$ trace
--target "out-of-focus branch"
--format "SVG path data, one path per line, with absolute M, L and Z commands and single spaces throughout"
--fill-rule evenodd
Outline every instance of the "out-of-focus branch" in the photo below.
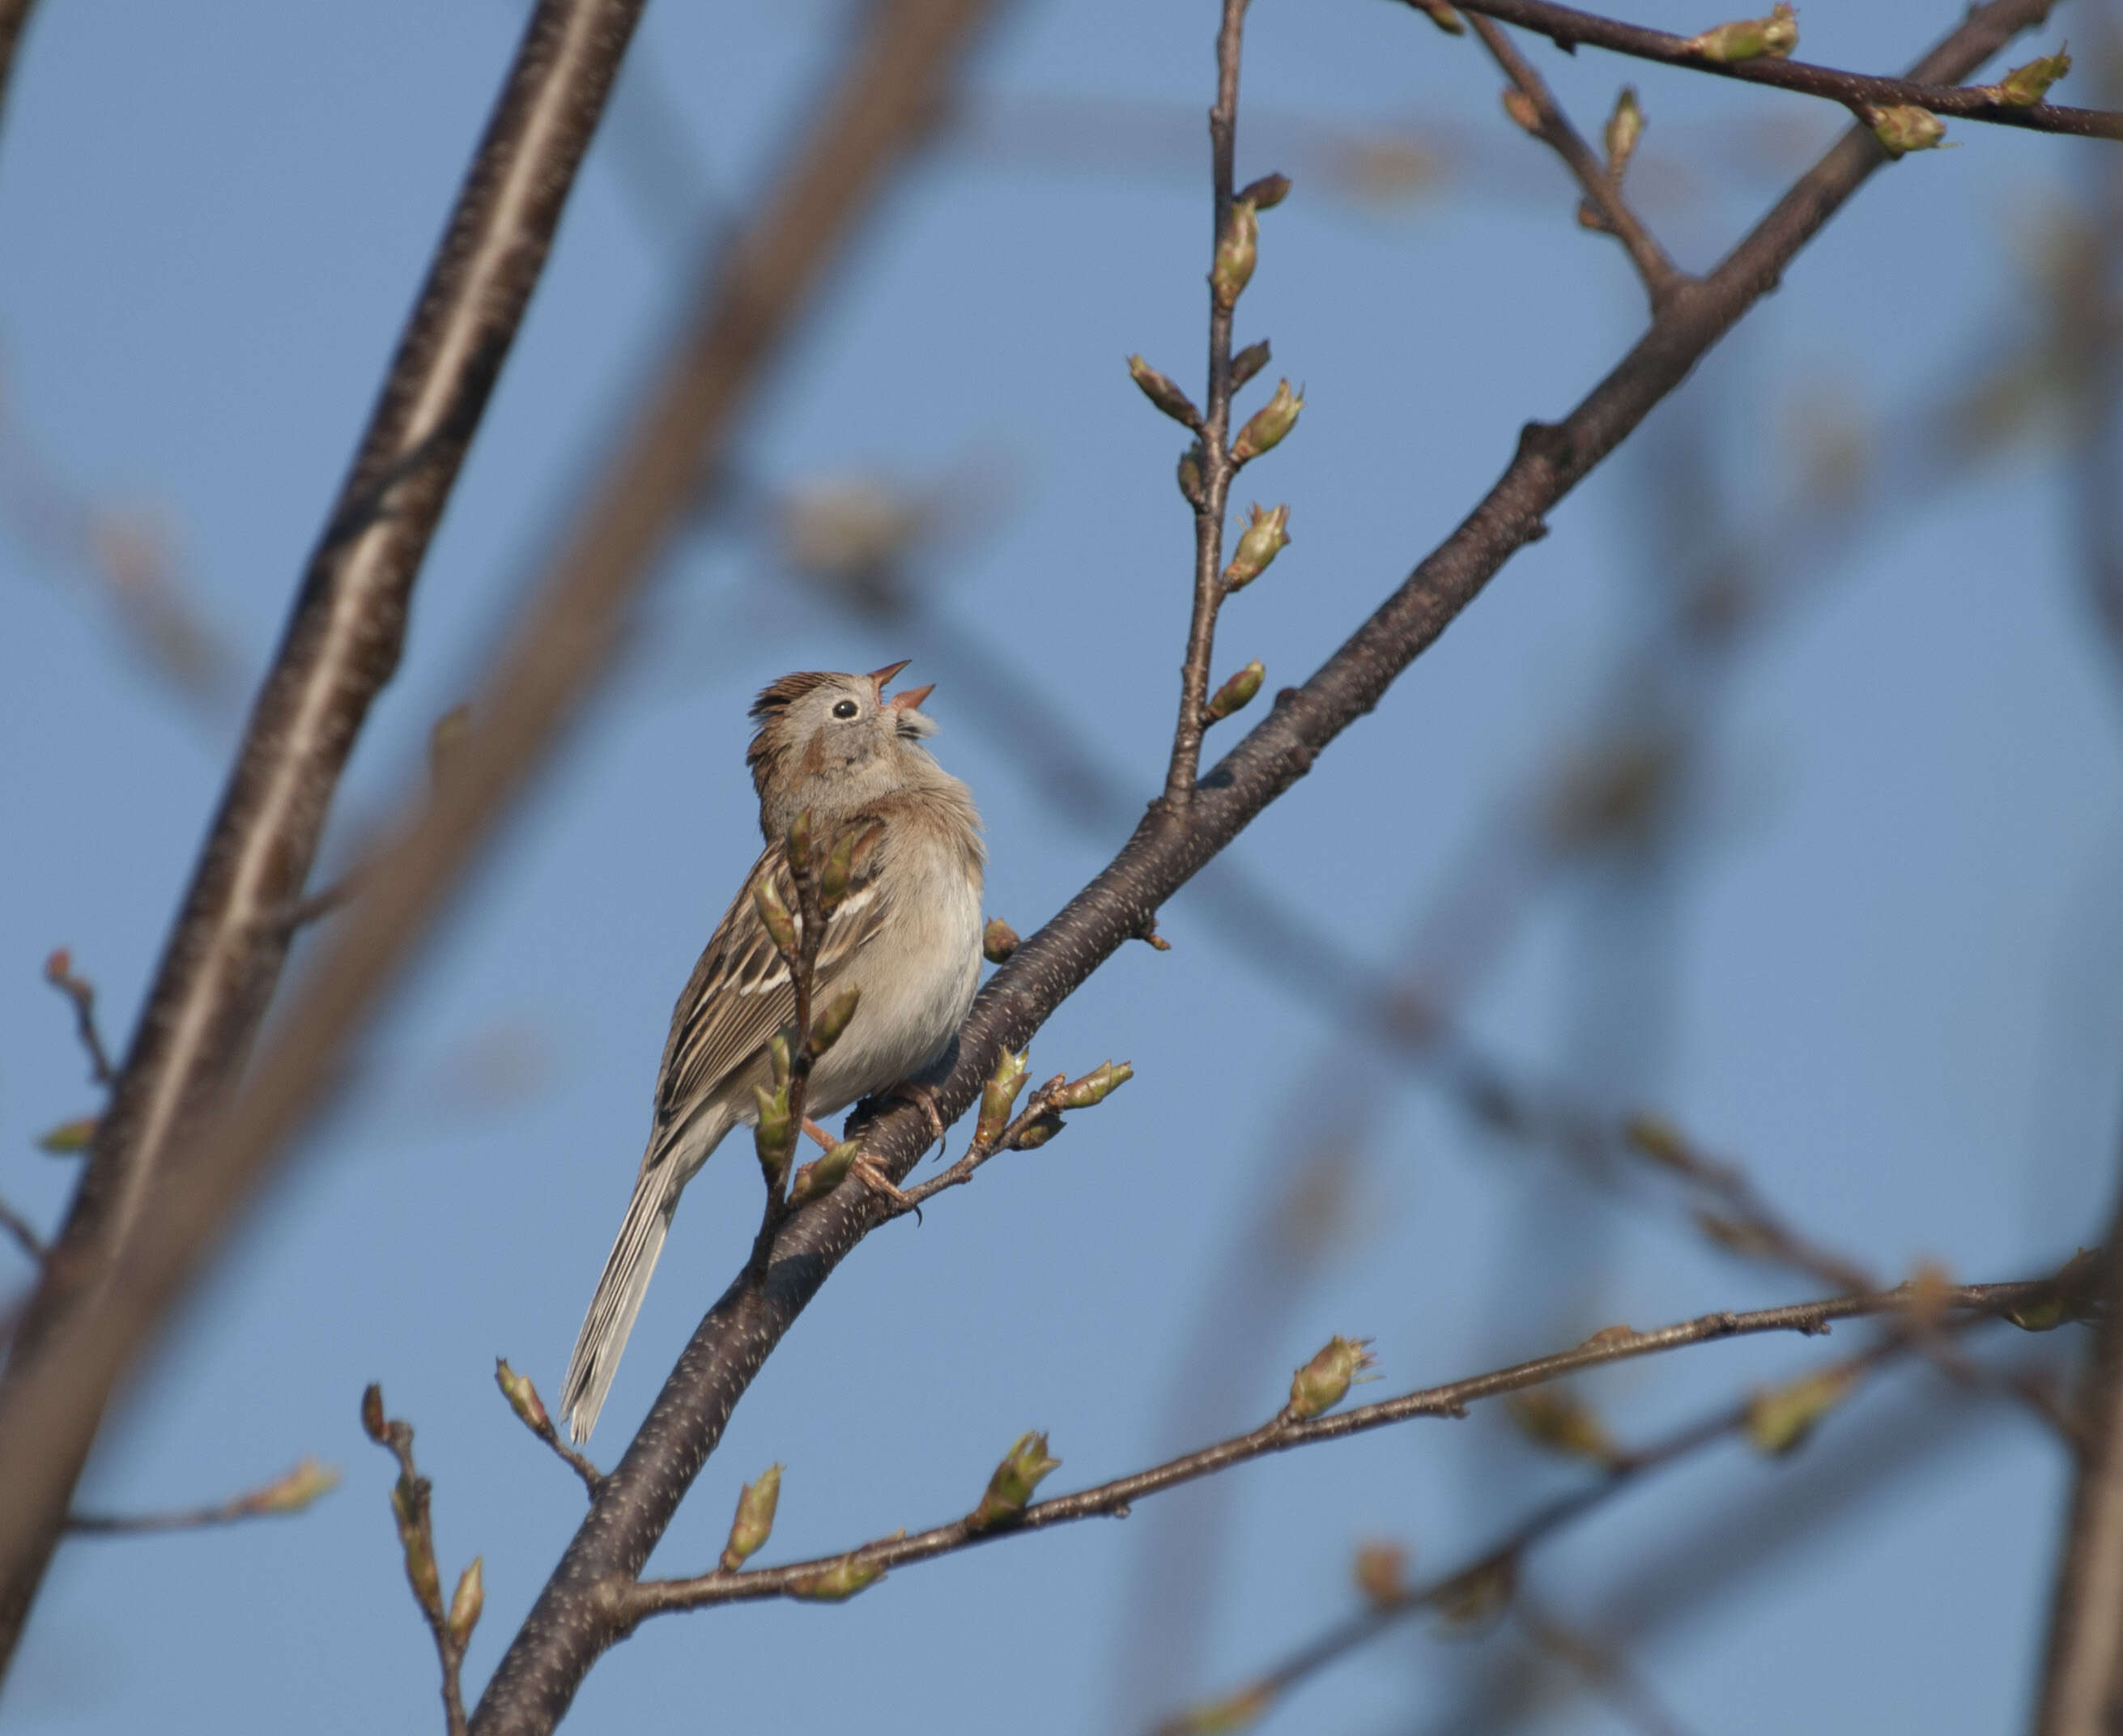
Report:
M 735 1602 L 811 1595 L 821 1575 L 843 1565 L 865 1584 L 891 1568 L 950 1554 L 996 1538 L 1096 1517 L 1125 1513 L 1136 1500 L 1259 1457 L 1422 1417 L 1459 1418 L 1472 1403 L 1539 1386 L 1586 1369 L 1712 1341 L 1769 1332 L 1825 1333 L 1835 1320 L 1902 1312 L 1910 1307 L 1910 1291 L 1905 1288 L 1863 1297 L 1839 1297 L 1766 1310 L 1719 1312 L 1641 1333 L 1623 1326 L 1605 1330 L 1573 1349 L 1343 1411 L 1305 1417 L 1286 1410 L 1256 1429 L 1077 1494 L 1032 1503 L 1005 1526 L 983 1521 L 980 1513 L 912 1536 L 901 1536 L 818 1560 L 744 1572 L 720 1569 L 691 1579 L 610 1584 L 602 1591 L 630 1626 L 647 1616 Z M 1950 1307 L 1980 1317 L 2054 1298 L 2056 1287 L 2047 1280 L 1971 1287 L 1952 1291 Z M 1661 1461 L 1642 1454 L 1618 1456 L 1610 1462 L 1615 1476 L 1624 1479 Z M 1720 1433 L 1746 1423 L 1750 1412 L 1743 1406 L 1736 1417 L 1722 1415 Z
M 1597 226 L 1621 242 L 1643 280 L 1655 315 L 1678 288 L 1683 275 L 1622 195 L 1623 171 L 1633 141 L 1603 165 L 1583 140 L 1538 73 L 1517 49 L 1505 30 L 1479 13 L 1469 13 L 1475 32 L 1525 101 L 1532 133 L 1556 152 L 1577 181 Z M 1634 98 L 1626 97 L 1633 111 Z
M 1263 1712 L 1287 1691 L 1417 1613 L 1431 1609 L 1463 1624 L 1497 1613 L 1511 1602 L 1521 1562 L 1535 1546 L 1652 1472 L 1661 1471 L 1721 1441 L 1744 1436 L 1760 1451 L 1779 1455 L 1799 1446 L 1825 1412 L 1844 1403 L 1863 1380 L 1919 1343 L 1926 1328 L 1914 1321 L 1888 1332 L 1864 1349 L 1779 1388 L 1763 1391 L 1667 1434 L 1649 1447 L 1605 1452 L 1600 1480 L 1549 1503 L 1466 1565 L 1419 1586 L 1368 1588 L 1368 1608 L 1338 1623 L 1243 1687 L 1160 1724 L 1157 1736 L 1186 1736 L 1234 1727 L 1215 1720 L 1233 1706 Z M 1975 1327 L 2002 1310 L 1962 1314 L 1947 1324 L 1952 1330 Z M 1891 1293 L 1910 1306 L 1910 1286 Z M 2044 1299 L 2059 1299 L 2053 1286 Z
M 1683 1736 L 1680 1726 L 1619 1651 L 1575 1629 L 1521 1593 L 1515 1602 L 1512 1613 L 1521 1628 L 1543 1649 L 1568 1664 L 1625 1722 L 1633 1726 L 1642 1736 Z
M 1825 98 L 1857 110 L 1915 106 L 1934 115 L 2088 138 L 2123 140 L 2123 114 L 2010 101 L 1994 87 L 1965 87 L 1946 81 L 1965 74 L 1935 74 L 1904 79 L 1855 74 L 1779 57 L 1774 50 L 1756 49 L 1749 58 L 1720 59 L 1693 40 L 1578 11 L 1547 0 L 1470 0 L 1463 8 L 1535 31 L 1566 47 L 1583 44 L 1648 60 Z M 2036 26 L 2046 19 L 2046 7 L 2024 27 Z
M 69 1380 L 51 1359 L 105 1304 L 148 1194 L 177 1146 L 194 1138 L 245 1061 L 286 959 L 291 931 L 272 919 L 302 893 L 335 786 L 372 701 L 396 668 L 414 579 L 528 301 L 643 0 L 542 0 L 528 25 L 351 469 L 311 561 L 156 977 L 67 1221 L 0 1377 L 0 1462 L 35 1450 L 39 1474 L 8 1480 L 0 1556 L 0 1669 L 12 1654 L 101 1416 L 108 1374 L 81 1388 L 86 1402 L 62 1430 L 31 1397 L 45 1379 Z
M 35 4 L 35 0 L 0 0 L 0 115 L 4 115 L 7 87 L 23 31 Z
M 260 1517 L 298 1513 L 339 1485 L 342 1475 L 335 1468 L 306 1457 L 297 1466 L 274 1481 L 216 1504 L 190 1508 L 134 1514 L 114 1514 L 76 1512 L 68 1516 L 66 1529 L 73 1535 L 125 1536 L 214 1527 Z
M 2123 1724 L 2123 1187 L 2120 1189 L 2101 1274 L 2101 1316 L 2079 1404 L 2086 1437 L 2062 1541 L 2036 1728 L 2036 1736 L 2108 1736 Z

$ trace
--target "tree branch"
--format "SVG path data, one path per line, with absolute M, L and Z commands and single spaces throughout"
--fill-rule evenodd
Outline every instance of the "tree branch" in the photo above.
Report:
M 214 1527 L 268 1515 L 288 1515 L 302 1512 L 340 1483 L 340 1472 L 307 1457 L 293 1468 L 274 1481 L 218 1503 L 190 1508 L 134 1514 L 115 1514 L 77 1512 L 69 1514 L 65 1528 L 72 1535 L 128 1536 Z
M 1938 115 L 2050 133 L 2107 139 L 2123 139 L 2123 114 L 2042 104 L 2023 107 L 2000 100 L 1989 87 L 1964 87 L 1954 82 L 1974 68 L 1945 71 L 1926 67 L 1902 79 L 1856 74 L 1764 54 L 1750 59 L 1718 61 L 1706 58 L 1688 39 L 1585 12 L 1546 0 L 1470 0 L 1460 8 L 1538 32 L 1566 48 L 1582 44 L 1651 61 L 1831 100 L 1851 108 L 1915 106 Z M 2037 27 L 2046 21 L 2049 7 L 2044 6 L 2020 27 Z
M 3 115 L 6 97 L 22 33 L 35 3 L 35 0 L 0 0 L 0 115 Z
M 1005 1537 L 1103 1516 L 1125 1515 L 1136 1500 L 1259 1457 L 1422 1417 L 1460 1418 L 1472 1403 L 1540 1386 L 1585 1369 L 1732 1337 L 1787 1331 L 1824 1335 L 1835 1320 L 1906 1311 L 1912 1302 L 1911 1288 L 1834 1298 L 1744 1312 L 1721 1311 L 1645 1332 L 1613 1328 L 1572 1349 L 1493 1372 L 1304 1421 L 1281 1415 L 1256 1429 L 1085 1490 L 1032 1504 L 1008 1527 L 985 1526 L 972 1516 L 918 1533 L 865 1545 L 851 1551 L 771 1569 L 715 1571 L 690 1579 L 611 1583 L 603 1592 L 629 1630 L 643 1617 L 722 1603 L 804 1595 L 822 1572 L 845 1565 L 877 1572 L 954 1553 Z M 2055 1297 L 2055 1283 L 2045 1280 L 1963 1288 L 1952 1292 L 1948 1307 L 1982 1316 Z M 1626 1455 L 1615 1462 L 1624 1476 L 1643 1466 Z
M 1678 289 L 1685 277 L 1622 195 L 1620 167 L 1602 164 L 1583 140 L 1543 80 L 1500 26 L 1477 12 L 1469 12 L 1473 28 L 1502 71 L 1530 105 L 1537 125 L 1535 134 L 1561 157 L 1579 184 L 1599 226 L 1623 244 L 1643 283 L 1655 317 Z
M 1467 518 L 1303 687 L 1284 690 L 1271 713 L 1198 786 L 1183 817 L 1164 803 L 1148 814 L 1118 857 L 987 982 L 961 1032 L 955 1060 L 934 1093 L 948 1122 L 972 1104 L 1005 1047 L 1015 1049 L 1116 950 L 1154 921 L 1157 907 L 1297 780 L 1341 731 L 1374 707 L 1396 677 L 1441 633 L 1517 549 L 1545 532 L 1544 515 L 1615 448 L 1779 278 L 1786 265 L 1887 157 L 1868 129 L 1847 134 L 1706 279 L 1679 295 L 1624 359 L 1560 425 L 1530 424 L 1505 474 Z M 764 1283 L 741 1277 L 709 1311 L 496 1672 L 474 1717 L 480 1736 L 524 1736 L 552 1729 L 598 1656 L 620 1636 L 614 1607 L 598 1587 L 639 1571 L 765 1360 L 832 1270 L 874 1223 L 876 1207 L 841 1192 L 795 1215 L 781 1232 Z M 1914 69 L 1925 82 L 1962 77 L 2046 11 L 2047 0 L 1997 0 L 1976 10 Z M 902 1110 L 872 1123 L 867 1146 L 894 1180 L 903 1180 L 930 1142 L 925 1118 Z
M 105 1295 L 149 1189 L 176 1146 L 195 1136 L 226 1084 L 241 1071 L 287 956 L 292 930 L 270 920 L 302 894 L 335 785 L 373 700 L 395 671 L 413 581 L 527 303 L 643 0 L 541 0 L 530 21 L 348 477 L 305 573 L 274 664 L 262 690 L 68 1218 L 0 1377 L 0 1438 L 22 1422 L 28 1393 L 49 1370 L 48 1354 Z M 33 1527 L 11 1528 L 0 1557 L 0 1672 L 11 1659 L 101 1414 L 101 1396 L 49 1466 Z
M 108 1091 L 116 1078 L 95 1017 L 95 992 L 91 983 L 72 972 L 70 952 L 62 947 L 49 955 L 43 971 L 47 982 L 68 998 L 74 1011 L 77 1037 L 89 1060 L 91 1081 Z

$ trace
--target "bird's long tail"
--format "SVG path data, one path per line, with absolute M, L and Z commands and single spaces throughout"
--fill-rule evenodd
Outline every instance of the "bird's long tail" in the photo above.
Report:
M 644 1169 L 578 1336 L 563 1387 L 560 1404 L 574 1442 L 585 1443 L 592 1433 L 663 1248 L 678 1194 L 671 1185 L 670 1165 L 662 1164 Z

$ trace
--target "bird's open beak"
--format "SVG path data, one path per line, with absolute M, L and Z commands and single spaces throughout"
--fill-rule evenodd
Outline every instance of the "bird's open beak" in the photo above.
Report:
M 883 699 L 884 686 L 912 661 L 910 658 L 869 673 L 867 678 L 872 681 L 879 702 L 887 708 L 901 712 L 917 710 L 921 704 L 934 690 L 934 683 L 901 692 L 888 701 Z

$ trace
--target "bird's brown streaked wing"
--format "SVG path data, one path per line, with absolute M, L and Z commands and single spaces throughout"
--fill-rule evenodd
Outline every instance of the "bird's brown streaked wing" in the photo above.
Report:
M 668 1136 L 676 1131 L 794 1016 L 794 999 L 788 969 L 764 927 L 754 902 L 754 888 L 762 876 L 771 874 L 785 907 L 794 911 L 799 902 L 783 847 L 777 843 L 762 852 L 705 950 L 676 1007 L 661 1067 L 657 1094 L 657 1137 L 645 1162 L 655 1163 Z M 874 869 L 874 850 L 856 866 L 845 898 L 827 918 L 815 977 L 821 992 L 828 992 L 838 969 L 874 938 L 883 924 L 884 903 Z

